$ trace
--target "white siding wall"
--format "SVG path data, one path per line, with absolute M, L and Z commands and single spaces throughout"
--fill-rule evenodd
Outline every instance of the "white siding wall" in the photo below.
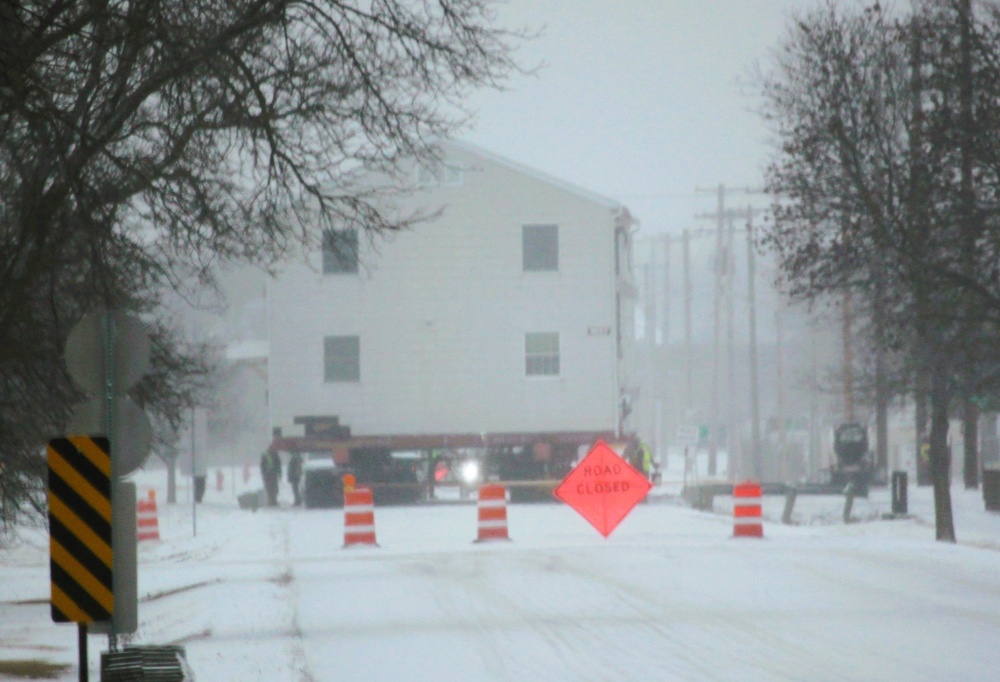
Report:
M 615 390 L 614 219 L 611 207 L 509 167 L 456 149 L 448 158 L 467 167 L 462 185 L 438 188 L 413 199 L 411 206 L 447 206 L 442 218 L 377 242 L 373 251 L 362 236 L 362 266 L 359 275 L 322 275 L 319 253 L 312 258 L 313 268 L 291 266 L 270 286 L 270 401 L 272 422 L 290 436 L 295 415 L 335 415 L 357 435 L 479 433 L 615 429 Z M 323 383 L 323 340 L 326 335 L 360 335 L 362 380 L 358 383 Z M 522 224 L 558 224 L 559 228 L 559 272 L 522 271 Z M 525 377 L 524 334 L 529 331 L 559 331 L 562 367 L 558 377 Z M 588 336 L 589 327 L 609 327 L 610 335 Z

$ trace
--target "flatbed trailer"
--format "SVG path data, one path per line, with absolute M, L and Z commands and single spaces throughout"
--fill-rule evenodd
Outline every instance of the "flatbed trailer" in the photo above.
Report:
M 305 483 L 307 496 L 311 486 L 330 485 L 334 501 L 342 496 L 341 476 L 351 473 L 359 484 L 372 488 L 377 503 L 416 503 L 426 498 L 432 457 L 453 461 L 474 460 L 480 469 L 480 480 L 496 481 L 508 486 L 512 501 L 550 500 L 552 491 L 572 468 L 580 456 L 599 440 L 616 441 L 615 433 L 607 431 L 477 434 L 398 434 L 353 436 L 332 417 L 300 417 L 295 421 L 305 427 L 303 436 L 283 436 L 279 431 L 273 436 L 272 447 L 278 451 L 308 453 L 315 459 L 329 453 L 330 465 L 321 477 L 331 479 L 318 484 L 319 473 Z M 476 481 L 466 481 L 471 487 Z

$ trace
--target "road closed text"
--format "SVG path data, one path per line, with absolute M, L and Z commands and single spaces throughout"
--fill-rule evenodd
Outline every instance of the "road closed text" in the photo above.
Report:
M 629 491 L 632 486 L 629 480 L 607 480 L 612 477 L 621 476 L 624 472 L 623 466 L 617 462 L 613 464 L 603 464 L 591 466 L 585 466 L 581 469 L 585 479 L 599 478 L 595 481 L 587 480 L 577 484 L 576 489 L 577 494 L 584 495 L 607 494 L 623 493 Z

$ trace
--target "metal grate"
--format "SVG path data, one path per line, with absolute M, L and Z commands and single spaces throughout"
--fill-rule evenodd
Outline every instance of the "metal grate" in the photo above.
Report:
M 183 646 L 139 646 L 131 647 L 119 652 L 101 653 L 101 682 L 183 682 L 189 678 L 185 676 L 186 658 Z

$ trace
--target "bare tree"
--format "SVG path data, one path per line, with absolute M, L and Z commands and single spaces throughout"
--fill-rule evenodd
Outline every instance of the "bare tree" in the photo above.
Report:
M 989 123 L 997 117 L 998 12 L 995 7 L 975 18 L 967 0 L 943 2 L 918 4 L 912 17 L 890 17 L 876 4 L 864 11 L 842 10 L 834 1 L 795 22 L 776 56 L 774 70 L 762 79 L 767 112 L 782 145 L 768 171 L 770 189 L 780 196 L 766 242 L 778 253 L 786 283 L 793 294 L 809 299 L 842 291 L 869 301 L 873 317 L 873 351 L 903 352 L 910 360 L 901 366 L 915 370 L 918 401 L 926 391 L 930 401 L 930 467 L 935 496 L 937 538 L 955 541 L 949 486 L 948 417 L 954 397 L 967 404 L 995 387 L 999 363 L 992 350 L 1000 330 L 997 315 L 1000 175 L 997 171 L 996 126 Z M 967 469 L 975 463 L 975 450 L 967 456 Z
M 471 88 L 499 86 L 516 67 L 510 51 L 525 34 L 497 27 L 491 0 L 399 0 L 165 0 L 137 3 L 118 0 L 0 0 L 0 392 L 1 493 L 20 500 L 21 484 L 39 486 L 38 445 L 60 429 L 76 395 L 58 361 L 69 327 L 82 313 L 97 306 L 154 313 L 162 286 L 177 286 L 192 275 L 210 285 L 214 264 L 231 259 L 268 265 L 293 246 L 316 240 L 317 227 L 389 230 L 408 224 L 408 217 L 387 217 L 374 206 L 383 193 L 401 190 L 405 182 L 394 174 L 400 157 L 433 155 L 432 140 L 452 133 L 468 119 L 460 104 Z M 156 390 L 148 383 L 142 396 L 169 422 L 197 387 L 176 382 L 176 375 Z M 176 350 L 165 331 L 159 336 L 156 377 L 174 369 L 204 376 L 199 355 Z M 362 186 L 357 179 L 374 170 L 395 181 L 384 187 Z M 0 501 L 4 514 L 19 506 Z M 25 456 L 11 459 L 9 444 Z
M 899 314 L 913 305 L 908 289 L 899 286 L 901 266 L 888 255 L 887 232 L 905 218 L 907 78 L 906 54 L 892 23 L 876 8 L 863 12 L 842 12 L 834 2 L 822 8 L 796 21 L 775 58 L 775 70 L 762 78 L 768 119 L 774 124 L 782 146 L 769 170 L 768 184 L 781 198 L 776 202 L 775 219 L 765 232 L 765 244 L 776 251 L 782 266 L 783 282 L 792 295 L 812 301 L 839 301 L 858 354 L 855 368 L 845 368 L 848 377 L 857 369 L 864 370 L 858 387 L 874 407 L 876 428 L 876 471 L 884 472 L 887 465 L 887 415 L 890 396 L 902 389 L 901 339 L 912 335 L 908 315 Z

